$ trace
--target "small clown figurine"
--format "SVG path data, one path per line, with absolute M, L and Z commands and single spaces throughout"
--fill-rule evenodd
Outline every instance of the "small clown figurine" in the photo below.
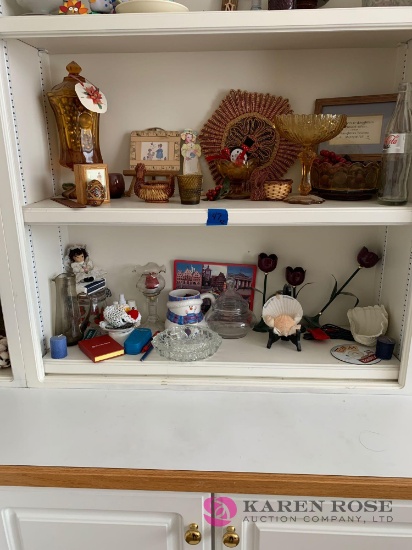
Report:
M 199 159 L 201 155 L 201 149 L 200 145 L 196 143 L 197 135 L 198 135 L 196 131 L 189 129 L 185 129 L 181 135 L 181 137 L 184 142 L 181 148 L 181 153 L 184 159 L 183 166 L 183 175 L 197 174 L 201 174 Z

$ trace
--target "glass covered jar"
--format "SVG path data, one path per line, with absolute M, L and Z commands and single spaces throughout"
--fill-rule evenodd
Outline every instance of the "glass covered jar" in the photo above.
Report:
M 99 144 L 99 122 L 100 114 L 89 110 L 82 104 L 75 90 L 76 84 L 87 81 L 80 74 L 82 69 L 77 63 L 71 62 L 66 67 L 69 74 L 64 78 L 63 82 L 55 86 L 47 95 L 55 116 L 58 129 L 60 145 L 60 156 L 59 163 L 63 166 L 73 170 L 73 164 L 99 164 L 103 162 Z
M 228 289 L 219 296 L 205 316 L 205 320 L 210 328 L 219 334 L 222 338 L 235 339 L 244 337 L 255 325 L 257 321 L 255 316 L 249 308 L 248 302 L 235 290 L 235 280 L 232 278 L 228 278 L 226 283 Z

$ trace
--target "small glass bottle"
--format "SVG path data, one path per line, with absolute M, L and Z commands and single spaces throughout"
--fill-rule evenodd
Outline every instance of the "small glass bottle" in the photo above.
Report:
M 411 88 L 411 83 L 400 83 L 396 106 L 394 112 L 386 130 L 384 142 L 379 186 L 378 191 L 378 203 L 393 206 L 405 204 L 408 198 L 408 183 L 412 158 L 412 143 Z
M 262 10 L 262 4 L 261 6 L 262 0 L 252 0 L 251 5 L 251 10 Z

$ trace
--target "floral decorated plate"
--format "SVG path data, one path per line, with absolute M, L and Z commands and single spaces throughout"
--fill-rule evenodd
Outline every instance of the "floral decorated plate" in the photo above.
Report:
M 190 10 L 187 7 L 172 0 L 127 0 L 119 3 L 116 7 L 116 13 L 144 13 L 167 12 L 185 12 Z

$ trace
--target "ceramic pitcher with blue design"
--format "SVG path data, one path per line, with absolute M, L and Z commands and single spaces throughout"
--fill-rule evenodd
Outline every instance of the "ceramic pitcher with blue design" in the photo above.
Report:
M 174 290 L 169 293 L 169 300 L 167 303 L 167 313 L 165 325 L 166 329 L 177 325 L 198 324 L 205 326 L 204 316 L 201 310 L 204 299 L 208 298 L 212 304 L 215 302 L 215 296 L 210 293 L 201 293 L 194 289 L 177 289 L 179 290 Z

